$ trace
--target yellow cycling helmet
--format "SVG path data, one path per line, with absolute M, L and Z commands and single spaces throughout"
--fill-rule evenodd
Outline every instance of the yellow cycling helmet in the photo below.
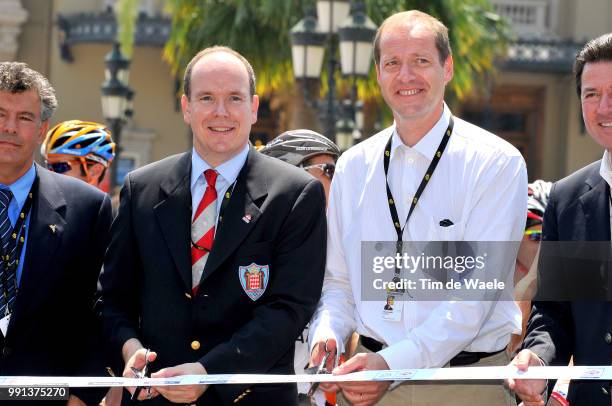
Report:
M 41 147 L 41 153 L 45 158 L 55 155 L 71 155 L 91 160 L 102 164 L 107 168 L 112 161 L 115 154 L 115 144 L 112 140 L 110 130 L 104 125 L 94 122 L 90 122 L 78 120 L 70 120 L 58 124 L 48 131 L 44 142 Z

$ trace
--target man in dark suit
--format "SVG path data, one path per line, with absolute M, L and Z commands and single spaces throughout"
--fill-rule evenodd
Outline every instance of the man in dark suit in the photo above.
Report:
M 81 181 L 53 173 L 33 163 L 34 152 L 44 137 L 51 117 L 57 105 L 53 89 L 43 76 L 22 63 L 4 61 L 0 66 L 0 247 L 1 254 L 0 272 L 0 376 L 15 375 L 47 376 L 104 375 L 102 360 L 96 356 L 100 347 L 97 341 L 93 303 L 97 280 L 107 242 L 111 219 L 110 199 L 105 194 Z M 75 390 L 70 398 L 68 405 L 97 404 L 104 392 Z
M 141 369 L 145 363 L 146 348 L 151 350 L 149 358 L 153 378 L 191 374 L 246 373 L 293 374 L 294 342 L 312 315 L 321 292 L 326 244 L 325 201 L 322 185 L 303 171 L 280 161 L 257 153 L 248 143 L 251 126 L 257 119 L 258 98 L 255 94 L 255 78 L 251 66 L 241 55 L 226 47 L 203 49 L 186 68 L 182 109 L 185 122 L 191 126 L 194 150 L 152 164 L 129 174 L 122 190 L 118 217 L 113 225 L 111 241 L 100 282 L 102 290 L 102 310 L 106 334 L 116 352 L 122 354 L 125 363 L 124 376 L 134 377 L 132 368 Z M 157 387 L 140 392 L 139 399 L 153 398 L 149 404 L 195 403 L 199 405 L 262 404 L 296 405 L 296 384 L 286 385 L 236 385 Z
M 523 347 L 512 363 L 524 370 L 530 365 L 567 365 L 572 356 L 575 365 L 612 365 L 612 305 L 607 287 L 610 269 L 606 266 L 610 255 L 610 187 L 612 176 L 612 34 L 606 34 L 587 43 L 577 56 L 574 67 L 578 94 L 580 98 L 585 126 L 592 138 L 605 149 L 603 160 L 591 164 L 554 184 L 544 216 L 542 253 L 538 284 L 540 301 L 534 302 Z M 592 381 L 571 382 L 567 399 L 572 406 L 607 406 L 611 405 L 610 382 Z M 510 380 L 510 384 L 527 406 L 544 404 L 545 381 Z M 588 243 L 556 246 L 555 241 L 579 241 Z M 582 288 L 568 290 L 568 286 Z M 564 257 L 559 260 L 561 251 Z M 602 254 L 602 245 L 606 247 Z

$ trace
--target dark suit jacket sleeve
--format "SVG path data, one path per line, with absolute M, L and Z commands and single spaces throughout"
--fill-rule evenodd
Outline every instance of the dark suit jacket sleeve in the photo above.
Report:
M 110 198 L 105 194 L 98 211 L 97 218 L 92 234 L 92 246 L 90 264 L 87 268 L 88 271 L 86 285 L 92 289 L 84 289 L 88 297 L 77 303 L 89 303 L 93 305 L 96 282 L 99 275 L 107 245 L 112 218 L 112 212 Z M 94 324 L 79 327 L 83 333 L 82 338 L 85 358 L 80 361 L 75 374 L 79 376 L 105 376 L 104 357 L 102 350 L 103 346 L 98 325 Z M 106 392 L 106 388 L 88 389 L 76 388 L 70 392 L 88 404 L 98 404 Z M 82 320 L 95 320 L 93 316 Z M 90 307 L 89 311 L 94 310 Z
M 104 335 L 109 342 L 111 354 L 121 354 L 122 345 L 130 338 L 137 338 L 138 307 L 139 287 L 136 281 L 140 280 L 138 276 L 142 271 L 132 227 L 131 188 L 132 187 L 129 174 L 121 191 L 120 207 L 111 229 L 111 239 L 104 264 L 104 269 L 100 276 L 101 301 L 100 301 Z M 120 374 L 122 371 L 114 371 Z
M 238 365 L 243 373 L 269 370 L 292 346 L 296 338 L 310 319 L 320 298 L 326 255 L 326 231 L 325 198 L 323 188 L 318 181 L 312 180 L 301 191 L 285 221 L 275 245 L 275 255 L 270 265 L 272 279 L 269 283 L 270 292 L 254 312 L 254 317 L 240 329 L 233 334 L 231 340 L 215 347 L 199 360 L 209 373 L 232 373 Z M 242 389 L 231 385 L 217 385 L 217 391 L 231 400 Z
M 559 196 L 556 191 L 557 183 L 551 190 L 548 204 L 544 214 L 543 235 L 543 243 L 540 258 L 538 277 L 538 293 L 543 300 L 534 301 L 523 346 L 533 351 L 548 365 L 567 365 L 571 356 L 573 345 L 573 325 L 571 308 L 568 302 L 554 301 L 554 294 L 563 294 L 552 288 L 560 286 L 560 267 L 555 264 L 555 243 L 559 238 L 558 226 L 560 215 L 558 205 Z

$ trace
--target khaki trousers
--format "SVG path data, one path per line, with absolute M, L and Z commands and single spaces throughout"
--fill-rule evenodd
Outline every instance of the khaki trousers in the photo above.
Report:
M 503 381 L 445 381 L 440 383 L 420 382 L 408 382 L 387 393 L 376 405 L 381 406 L 491 406 L 516 406 L 516 401 L 513 393 L 503 385 Z M 505 350 L 498 354 L 483 359 L 476 363 L 468 366 L 500 366 L 507 365 L 510 360 Z M 338 406 L 347 406 L 351 404 L 339 393 L 338 400 Z M 372 352 L 360 344 L 357 349 L 357 353 L 364 352 Z

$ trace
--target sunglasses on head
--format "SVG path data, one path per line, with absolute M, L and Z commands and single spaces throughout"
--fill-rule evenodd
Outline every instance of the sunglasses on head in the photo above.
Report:
M 541 241 L 542 235 L 542 230 L 529 230 L 525 231 L 524 235 L 527 236 L 530 241 Z
M 330 181 L 333 177 L 335 172 L 335 164 L 331 163 L 326 163 L 322 164 L 314 164 L 301 167 L 305 170 L 313 169 L 316 168 L 322 171 L 324 175 L 330 179 Z

